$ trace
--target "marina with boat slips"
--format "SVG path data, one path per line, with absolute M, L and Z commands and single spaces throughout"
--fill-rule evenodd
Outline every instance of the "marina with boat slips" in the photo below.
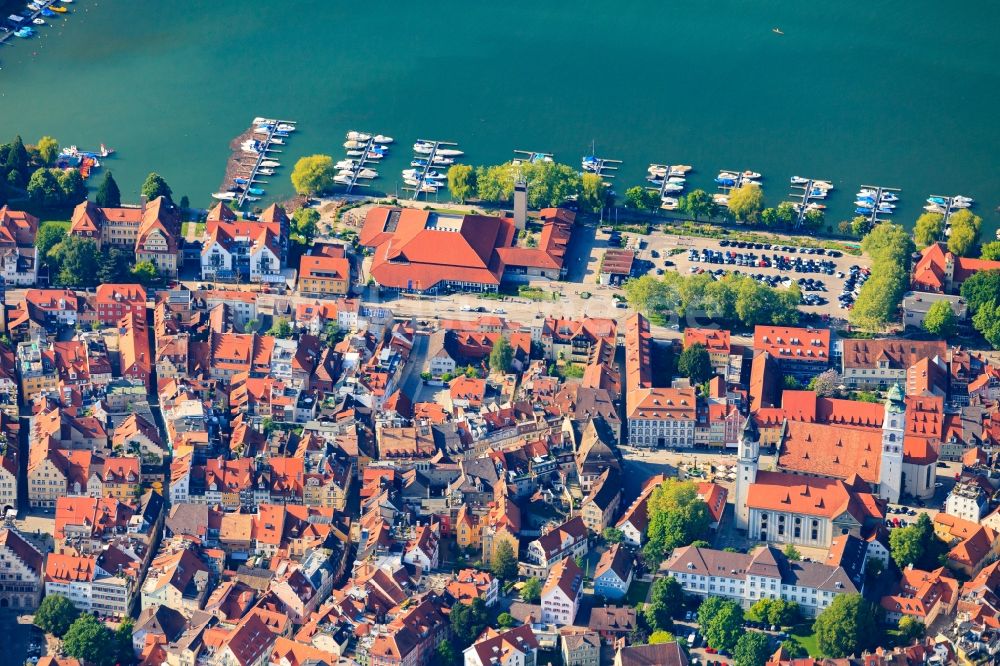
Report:
M 295 121 L 273 120 L 257 117 L 252 128 L 232 141 L 233 154 L 222 187 L 212 195 L 215 199 L 234 202 L 238 206 L 259 201 L 266 192 L 258 186 L 268 183 L 260 176 L 272 176 L 280 165 L 277 158 L 290 133 L 296 130 Z M 413 145 L 413 156 L 409 168 L 402 170 L 403 188 L 414 199 L 447 190 L 447 170 L 464 155 L 456 142 L 418 138 Z M 343 194 L 352 194 L 357 187 L 369 187 L 380 175 L 374 167 L 387 156 L 394 139 L 388 135 L 352 130 L 346 133 L 346 158 L 335 163 L 334 183 Z M 651 163 L 648 168 L 645 187 L 658 195 L 661 210 L 671 211 L 680 209 L 680 197 L 693 166 L 684 164 Z M 802 226 L 809 213 L 826 211 L 825 201 L 835 188 L 831 180 L 797 176 L 791 176 L 786 200 L 796 211 L 796 226 Z M 871 226 L 886 221 L 895 211 L 901 194 L 900 188 L 862 184 L 855 195 L 855 215 L 865 218 Z M 722 169 L 714 179 L 719 191 L 711 198 L 720 207 L 728 206 L 730 193 L 740 187 L 764 187 L 764 174 L 751 170 Z M 609 189 L 623 161 L 596 156 L 593 145 L 590 154 L 581 157 L 581 174 L 596 174 Z M 944 215 L 947 230 L 947 219 L 958 210 L 971 207 L 975 199 L 961 195 L 930 195 L 923 209 Z M 554 153 L 514 150 L 513 165 L 555 162 Z
M 224 179 L 220 189 L 211 195 L 216 200 L 232 202 L 241 207 L 247 202 L 256 203 L 267 193 L 261 186 L 270 183 L 262 178 L 275 175 L 281 164 L 278 158 L 291 133 L 296 130 L 296 121 L 269 119 L 257 116 L 248 130 L 233 140 L 230 145 L 233 152 L 228 162 Z
M 68 13 L 68 9 L 62 4 L 72 4 L 74 0 L 34 0 L 26 5 L 20 12 L 8 15 L 0 25 L 0 45 L 15 38 L 29 39 L 36 36 L 37 30 L 44 26 L 48 25 L 48 20 Z

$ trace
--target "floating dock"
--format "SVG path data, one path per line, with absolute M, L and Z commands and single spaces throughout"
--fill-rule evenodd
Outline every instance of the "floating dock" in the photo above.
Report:
M 618 170 L 623 162 L 620 160 L 597 157 L 593 154 L 583 157 L 581 163 L 584 173 L 594 173 L 601 177 L 604 185 L 610 186 L 610 182 L 603 180 L 613 178 L 617 175 L 614 172 Z
M 361 148 L 348 149 L 348 153 L 360 151 L 360 155 L 348 155 L 347 159 L 355 162 L 352 166 L 339 170 L 338 179 L 345 170 L 350 172 L 347 181 L 337 181 L 344 186 L 346 194 L 351 194 L 355 187 L 369 187 L 369 181 L 378 176 L 377 172 L 373 175 L 364 175 L 365 169 L 373 171 L 370 164 L 381 159 L 389 150 L 387 143 L 380 143 L 376 141 L 376 137 L 392 140 L 388 137 L 364 132 L 350 131 L 347 136 L 349 141 L 353 141 L 362 144 Z M 367 140 L 352 139 L 351 136 L 368 136 Z
M 444 184 L 439 181 L 429 177 L 428 174 L 437 166 L 446 167 L 453 163 L 462 153 L 456 149 L 459 143 L 447 141 L 419 139 L 414 143 L 414 158 L 410 165 L 419 170 L 419 175 L 413 179 L 416 185 L 404 184 L 402 189 L 412 192 L 415 200 L 422 193 L 437 193 Z M 434 163 L 437 158 L 451 159 L 451 163 L 435 165 Z M 430 147 L 426 152 L 417 150 L 417 146 Z M 414 166 L 419 164 L 418 160 L 424 161 L 423 166 Z M 442 154 L 442 151 L 448 151 L 448 154 Z
M 866 207 L 856 206 L 855 214 L 867 218 L 871 227 L 889 219 L 883 216 L 892 215 L 895 209 L 895 204 L 899 199 L 900 188 L 866 185 L 862 185 L 858 193 L 859 201 L 871 199 L 870 211 Z
M 653 185 L 646 188 L 657 193 L 660 199 L 660 208 L 667 210 L 676 210 L 678 206 L 676 200 L 680 195 L 686 185 L 686 176 L 692 167 L 685 165 L 675 165 L 651 163 L 647 171 L 649 175 L 646 180 Z
M 796 221 L 796 227 L 800 227 L 809 210 L 817 210 L 821 211 L 826 208 L 825 204 L 818 204 L 815 200 L 825 200 L 829 193 L 833 188 L 832 181 L 821 179 L 793 177 L 791 183 L 789 197 L 793 199 L 797 214 Z
M 285 120 L 277 120 L 257 117 L 249 130 L 235 139 L 232 145 L 234 151 L 223 184 L 213 198 L 217 200 L 231 200 L 240 208 L 248 201 L 256 201 L 263 193 L 255 195 L 249 191 L 267 183 L 261 176 L 270 174 L 261 174 L 263 168 L 274 169 L 281 166 L 276 157 L 283 151 L 276 146 L 285 146 L 285 141 L 297 128 L 297 121 Z M 254 151 L 246 151 L 243 145 L 252 140 L 256 142 Z M 227 192 L 236 195 L 230 199 L 217 196 Z M 271 162 L 275 162 L 275 166 L 264 166 Z M 266 128 L 265 132 L 258 132 L 262 128 Z

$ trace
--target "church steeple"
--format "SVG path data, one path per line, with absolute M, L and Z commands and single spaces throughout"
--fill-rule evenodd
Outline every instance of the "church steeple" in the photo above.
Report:
M 759 446 L 760 434 L 754 418 L 751 414 L 746 418 L 738 447 L 738 474 L 736 482 L 736 506 L 737 528 L 742 529 L 747 529 L 749 525 L 749 510 L 747 504 L 749 486 L 755 482 L 759 466 Z

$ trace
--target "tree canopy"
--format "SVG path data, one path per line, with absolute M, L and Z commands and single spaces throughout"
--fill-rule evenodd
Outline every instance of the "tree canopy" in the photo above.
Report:
M 499 579 L 505 581 L 514 580 L 517 576 L 517 562 L 512 547 L 508 541 L 501 541 L 497 546 L 490 564 L 492 573 Z
M 818 615 L 813 625 L 819 649 L 825 654 L 834 658 L 843 658 L 877 646 L 880 642 L 878 609 L 859 594 L 842 594 L 836 596 L 829 606 Z
M 1000 261 L 1000 240 L 991 242 L 981 245 L 981 258 L 985 260 L 996 261 Z
M 655 645 L 673 642 L 676 640 L 674 636 L 671 632 L 662 629 L 654 631 L 649 637 L 648 642 L 649 645 Z
M 648 275 L 626 281 L 623 286 L 626 297 L 631 306 L 651 317 L 667 319 L 674 315 L 692 322 L 699 319 L 709 319 L 724 326 L 737 325 L 751 326 L 763 324 L 795 325 L 799 320 L 798 305 L 801 299 L 801 293 L 796 284 L 787 289 L 775 289 L 762 284 L 748 276 L 728 274 L 717 280 L 705 274 L 689 276 L 670 271 L 659 277 Z
M 42 168 L 35 171 L 31 176 L 27 186 L 27 190 L 29 197 L 34 204 L 44 207 L 61 207 L 77 204 L 85 198 L 87 190 L 79 171 L 75 169 L 66 170 Z
M 577 170 L 567 165 L 542 161 L 515 165 L 510 162 L 498 165 L 476 167 L 474 180 L 478 198 L 483 201 L 498 203 L 508 202 L 513 198 L 514 184 L 519 173 L 525 180 L 527 185 L 528 205 L 532 208 L 539 208 L 562 205 L 569 197 L 580 196 L 582 192 L 583 180 Z
M 748 221 L 755 221 L 763 205 L 763 191 L 758 185 L 745 184 L 737 188 L 730 189 L 728 201 L 728 209 L 737 220 Z
M 82 661 L 99 666 L 108 666 L 116 661 L 118 655 L 113 634 L 106 626 L 90 614 L 84 614 L 74 621 L 63 639 L 63 648 L 67 654 Z
M 63 595 L 51 594 L 44 597 L 34 616 L 34 624 L 47 633 L 60 637 L 64 635 L 79 615 L 79 611 L 71 601 Z
M 687 377 L 695 384 L 700 384 L 711 378 L 714 374 L 714 372 L 709 354 L 704 346 L 700 343 L 694 343 L 683 350 L 679 357 L 678 364 L 678 371 L 683 375 Z
M 505 336 L 501 336 L 494 344 L 490 354 L 489 361 L 490 367 L 493 371 L 501 373 L 506 373 L 510 372 L 514 354 L 514 350 Z
M 850 315 L 851 324 L 867 330 L 879 331 L 895 318 L 900 303 L 908 287 L 910 262 L 915 246 L 909 234 L 899 225 L 888 223 L 880 223 L 861 241 L 862 250 L 872 258 L 871 276 L 861 288 Z
M 702 218 L 710 219 L 716 215 L 718 211 L 718 206 L 713 199 L 711 195 L 701 189 L 695 189 L 688 194 L 681 197 L 678 201 L 679 209 L 685 214 L 691 217 L 696 221 Z
M 626 207 L 649 211 L 656 210 L 659 206 L 660 202 L 658 192 L 642 186 L 633 186 L 626 190 L 625 195 L 625 201 Z
M 755 602 L 746 612 L 746 619 L 756 622 L 763 622 L 771 625 L 788 626 L 793 624 L 799 620 L 801 611 L 799 605 L 795 602 L 778 599 L 764 598 Z
M 648 520 L 647 534 L 648 540 L 643 549 L 643 556 L 649 562 L 658 564 L 675 548 L 686 545 L 705 536 L 709 531 L 710 519 L 707 504 L 698 497 L 697 488 L 693 482 L 670 479 L 653 490 L 647 502 Z
M 521 599 L 526 603 L 538 603 L 540 599 L 542 587 L 540 579 L 532 577 L 525 581 L 520 592 Z
M 950 216 L 949 221 L 951 232 L 948 238 L 948 249 L 957 256 L 970 256 L 979 242 L 982 223 L 982 219 L 967 209 L 962 209 Z
M 50 222 L 44 222 L 40 226 L 36 235 L 35 243 L 37 256 L 39 261 L 51 265 L 50 260 L 47 256 L 52 248 L 58 245 L 67 237 L 68 227 L 68 223 Z
M 40 138 L 36 147 L 39 157 L 45 165 L 50 165 L 54 163 L 59 155 L 59 145 L 57 140 L 50 136 L 44 136 Z
M 932 523 L 927 514 L 922 512 L 914 523 L 905 527 L 897 528 L 890 532 L 890 553 L 894 562 L 901 569 L 911 564 L 919 568 L 929 570 L 939 566 L 939 558 L 947 549 L 946 544 L 935 534 Z
M 464 164 L 453 164 L 448 170 L 448 183 L 449 191 L 453 199 L 463 203 L 475 192 L 475 172 L 472 166 Z
M 925 316 L 923 323 L 924 330 L 943 339 L 951 338 L 955 332 L 957 324 L 957 318 L 950 304 L 947 300 L 940 300 L 931 304 Z
M 808 389 L 814 391 L 821 397 L 830 397 L 835 395 L 843 382 L 840 373 L 835 369 L 830 369 L 813 377 L 808 384 Z
M 700 606 L 698 612 L 698 621 L 707 644 L 718 650 L 732 650 L 743 632 L 743 610 L 737 602 L 725 600 L 720 597 L 709 597 Z
M 994 349 L 1000 349 L 1000 296 L 997 300 L 993 300 L 980 306 L 973 316 L 973 326 L 986 340 Z
M 320 218 L 320 214 L 315 208 L 307 207 L 303 207 L 296 210 L 293 214 L 292 219 L 294 231 L 302 240 L 306 244 L 310 243 L 316 235 Z
M 138 261 L 131 269 L 130 272 L 131 279 L 147 287 L 156 285 L 160 282 L 161 276 L 154 263 L 148 260 Z
M 327 155 L 319 154 L 301 157 L 296 163 L 291 174 L 291 181 L 296 192 L 301 195 L 314 196 L 330 190 L 334 187 L 336 171 L 333 158 Z
M 590 173 L 584 173 L 581 178 L 581 189 L 579 197 L 579 202 L 583 210 L 594 212 L 601 210 L 605 205 L 608 194 L 608 188 L 604 183 L 602 178 L 598 174 Z
M 95 198 L 96 205 L 100 207 L 121 207 L 121 197 L 119 189 L 111 171 L 107 171 L 102 181 Z
M 674 578 L 669 576 L 655 578 L 650 593 L 650 602 L 643 607 L 643 616 L 648 626 L 654 629 L 670 629 L 673 625 L 673 619 L 683 611 L 685 598 L 681 584 Z
M 140 189 L 140 194 L 145 197 L 150 202 L 161 196 L 165 198 L 167 201 L 172 203 L 172 190 L 162 176 L 155 172 L 151 172 L 145 180 Z
M 458 647 L 462 651 L 475 640 L 486 626 L 488 618 L 486 606 L 482 599 L 477 597 L 469 604 L 459 602 L 452 606 L 450 614 L 450 625 Z
M 767 634 L 757 631 L 748 631 L 740 635 L 733 648 L 733 656 L 736 666 L 764 666 L 772 652 Z
M 69 236 L 49 251 L 61 266 L 59 272 L 55 279 L 58 286 L 86 288 L 98 285 L 99 253 L 96 244 L 93 239 L 86 239 L 75 236 Z
M 918 217 L 915 223 L 914 230 L 914 240 L 917 248 L 924 248 L 938 241 L 942 236 L 944 229 L 944 216 L 938 213 L 926 212 Z

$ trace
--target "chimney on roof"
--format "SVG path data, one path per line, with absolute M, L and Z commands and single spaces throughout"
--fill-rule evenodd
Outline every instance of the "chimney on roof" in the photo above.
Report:
M 514 220 L 515 226 L 518 230 L 522 230 L 526 228 L 527 206 L 527 184 L 525 179 L 519 174 L 514 186 Z

